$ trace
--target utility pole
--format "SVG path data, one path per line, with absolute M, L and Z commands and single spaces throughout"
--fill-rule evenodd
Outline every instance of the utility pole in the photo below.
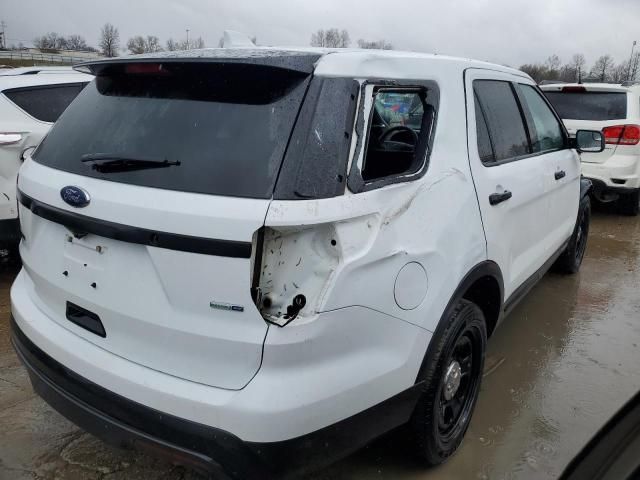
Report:
M 188 50 L 190 49 L 189 44 L 189 29 L 186 29 L 186 49 Z M 634 44 L 635 46 L 635 41 Z
M 1 28 L 0 37 L 0 46 L 2 49 L 6 49 L 6 37 L 5 32 L 6 24 L 3 20 L 0 23 L 0 30 Z
M 634 50 L 637 43 L 638 42 L 634 40 L 632 46 L 631 55 L 630 57 L 628 70 L 627 77 L 627 81 L 629 81 L 631 80 L 630 75 L 631 77 L 631 69 L 632 67 Z

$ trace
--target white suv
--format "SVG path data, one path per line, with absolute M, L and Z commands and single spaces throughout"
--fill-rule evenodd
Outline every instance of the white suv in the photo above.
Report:
M 20 236 L 17 217 L 16 184 L 16 176 L 22 161 L 22 154 L 25 149 L 37 146 L 52 124 L 88 82 L 92 81 L 92 76 L 74 71 L 71 67 L 25 67 L 0 71 L 0 248 L 11 248 L 18 243 Z
M 417 450 L 427 464 L 440 464 L 456 450 L 468 426 L 481 381 L 486 340 L 503 317 L 554 262 L 564 272 L 577 272 L 584 254 L 589 222 L 588 181 L 581 181 L 577 148 L 603 149 L 600 132 L 581 132 L 572 140 L 531 78 L 513 69 L 474 61 L 412 53 L 340 50 L 212 49 L 103 60 L 82 66 L 97 77 L 70 106 L 19 172 L 22 269 L 12 288 L 12 339 L 38 393 L 71 420 L 110 442 L 169 452 L 175 459 L 240 478 L 275 478 L 329 461 L 404 423 L 410 424 Z
M 545 94 L 565 123 L 570 135 L 574 134 L 579 129 L 601 130 L 605 136 L 606 146 L 605 151 L 598 153 L 586 153 L 582 155 L 582 174 L 593 182 L 593 194 L 596 199 L 604 203 L 616 201 L 623 212 L 630 215 L 638 215 L 640 211 L 640 85 L 630 84 L 553 84 L 541 86 Z

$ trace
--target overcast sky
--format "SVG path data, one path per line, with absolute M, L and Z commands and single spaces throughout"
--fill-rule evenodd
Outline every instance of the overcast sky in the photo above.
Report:
M 224 29 L 239 30 L 257 38 L 259 44 L 276 45 L 308 45 L 311 33 L 319 28 L 337 27 L 348 30 L 354 45 L 359 38 L 370 40 L 387 39 L 398 49 L 441 53 L 469 57 L 517 66 L 523 63 L 542 61 L 550 54 L 557 53 L 563 61 L 568 61 L 573 53 L 583 53 L 590 65 L 600 54 L 609 53 L 619 62 L 628 59 L 633 40 L 640 40 L 640 0 L 403 0 L 399 1 L 377 0 L 360 1 L 340 0 L 1 0 L 0 20 L 6 22 L 6 32 L 9 44 L 21 41 L 29 45 L 35 37 L 50 31 L 65 35 L 77 33 L 84 36 L 90 45 L 97 45 L 101 25 L 111 21 L 119 30 L 122 47 L 130 36 L 139 34 L 159 36 L 163 44 L 167 38 L 184 39 L 188 27 L 191 37 L 201 36 L 208 46 L 216 46 Z

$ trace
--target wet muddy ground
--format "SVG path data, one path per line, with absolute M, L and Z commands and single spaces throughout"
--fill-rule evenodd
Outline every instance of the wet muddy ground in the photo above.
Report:
M 427 471 L 412 459 L 400 432 L 389 435 L 342 461 L 311 476 L 312 480 L 383 479 L 523 479 L 556 478 L 570 460 L 605 421 L 640 388 L 640 266 L 640 220 L 599 211 L 594 215 L 586 257 L 580 275 L 570 277 L 548 274 L 490 339 L 487 367 L 477 408 L 460 451 L 444 466 Z M 16 269 L 4 264 L 0 273 L 0 479 L 198 479 L 197 474 L 145 455 L 115 450 L 79 430 L 51 409 L 33 393 L 24 370 L 11 349 L 8 338 L 9 299 L 8 290 Z

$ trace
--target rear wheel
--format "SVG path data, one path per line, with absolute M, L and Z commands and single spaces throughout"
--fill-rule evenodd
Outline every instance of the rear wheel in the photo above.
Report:
M 640 190 L 635 190 L 633 193 L 621 195 L 618 204 L 621 212 L 627 215 L 633 216 L 637 216 L 640 212 Z
M 446 328 L 436 333 L 419 379 L 424 382 L 425 388 L 411 419 L 410 424 L 418 454 L 428 465 L 436 465 L 443 462 L 457 450 L 468 427 L 479 392 L 483 369 L 487 335 L 484 315 L 477 305 L 466 300 L 461 300 L 446 320 Z
M 580 200 L 578 215 L 576 225 L 573 233 L 565 250 L 555 263 L 554 268 L 557 272 L 568 274 L 574 274 L 578 272 L 580 268 L 586 249 L 590 222 L 591 210 L 590 198 L 586 196 Z

